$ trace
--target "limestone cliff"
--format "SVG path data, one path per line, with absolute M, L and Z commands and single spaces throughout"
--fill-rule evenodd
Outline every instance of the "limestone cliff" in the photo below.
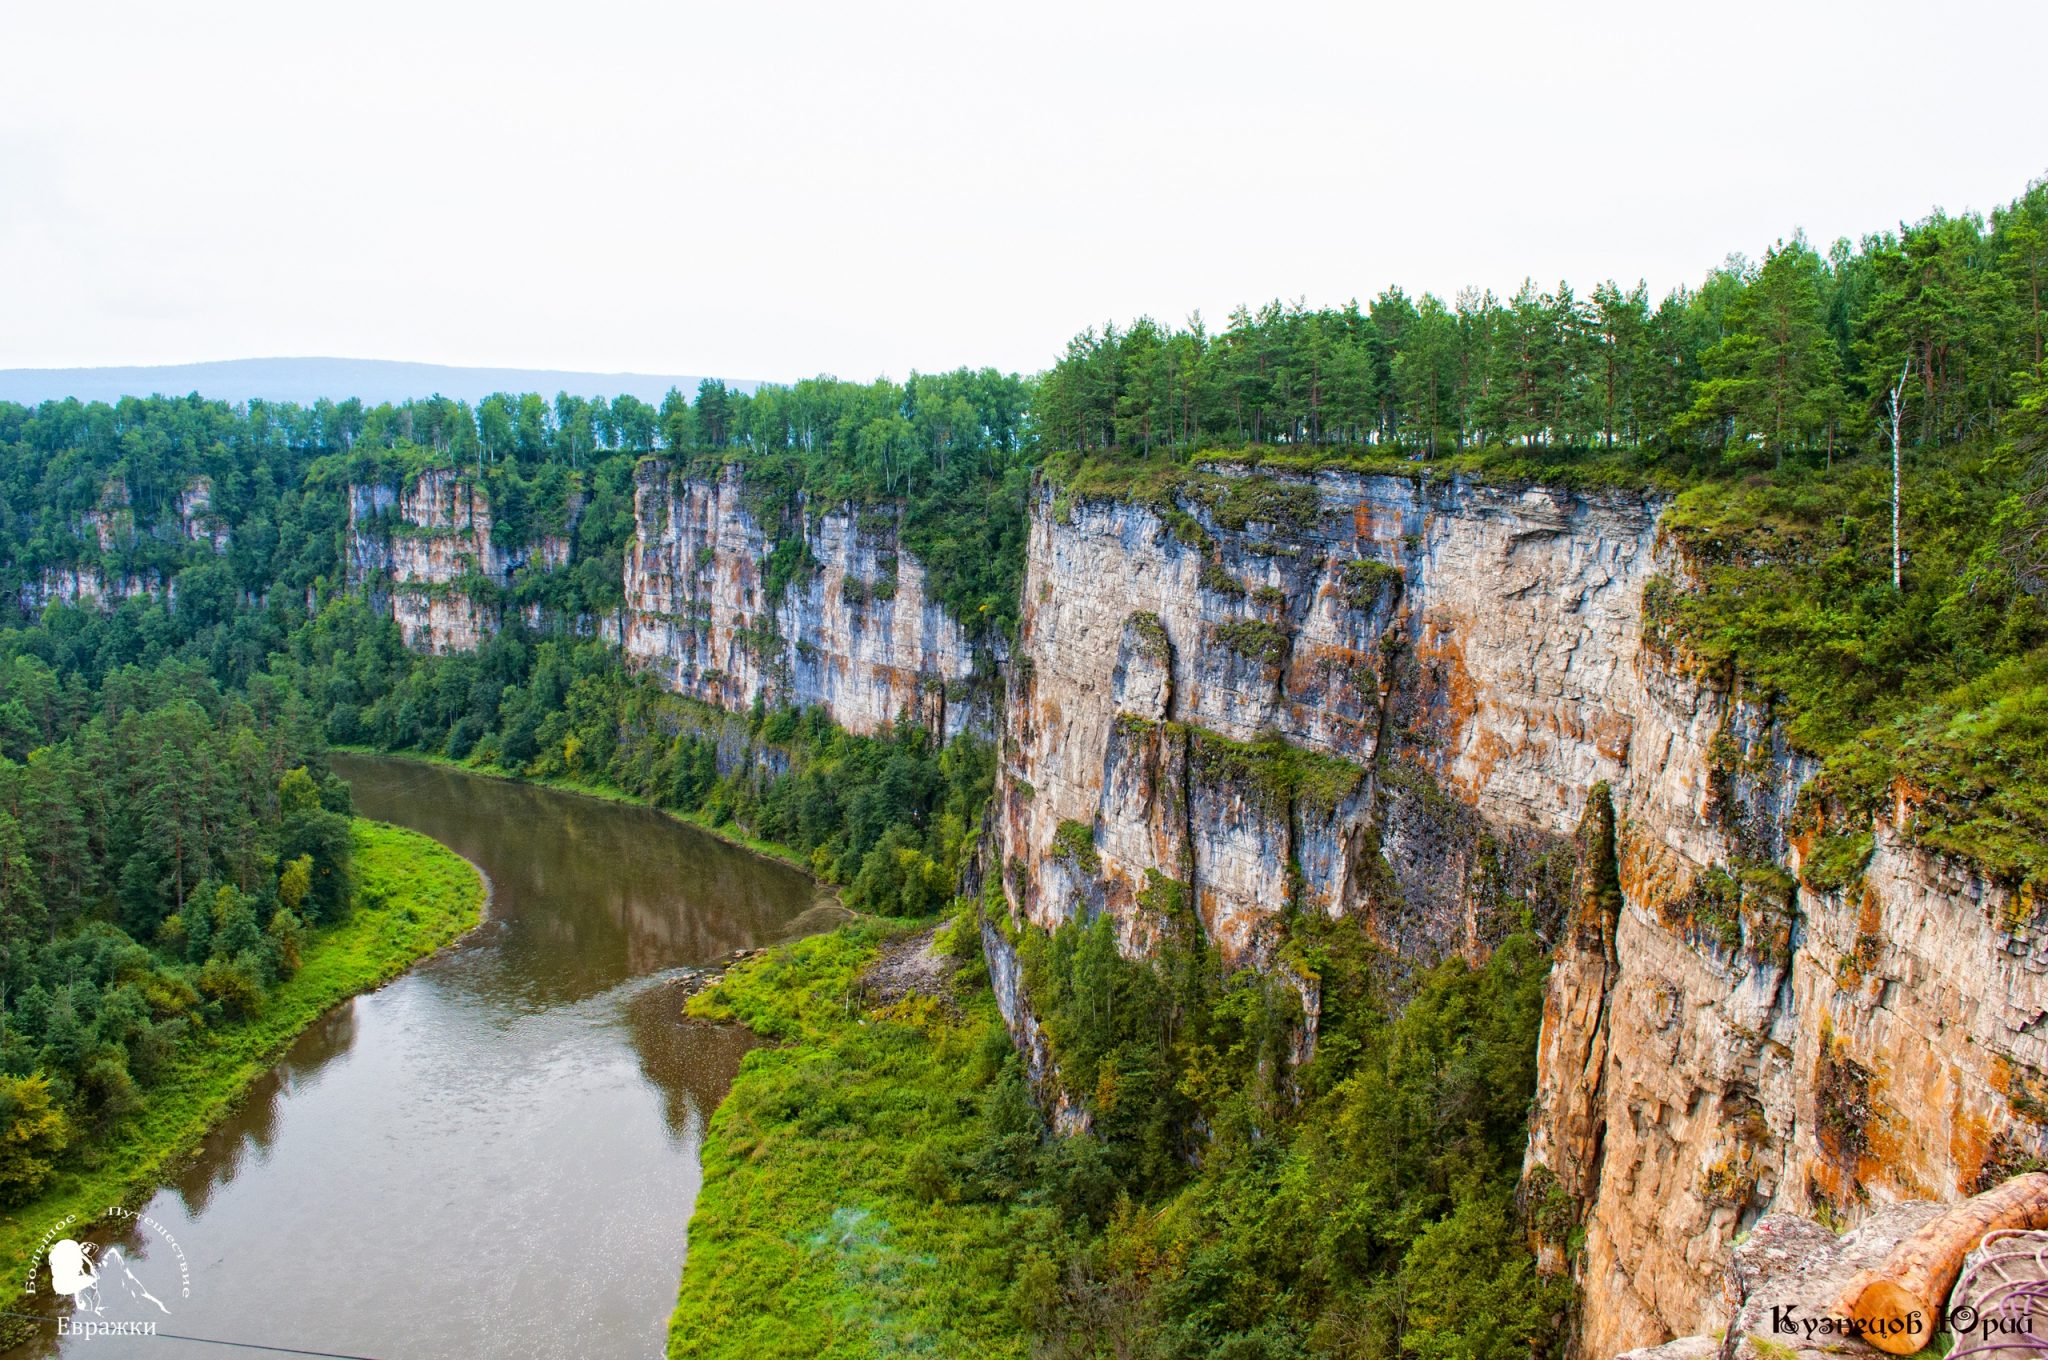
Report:
M 180 532 L 192 542 L 205 544 L 217 553 L 227 551 L 232 542 L 232 531 L 226 518 L 213 507 L 213 481 L 203 475 L 192 480 L 180 493 L 174 507 Z
M 174 587 L 168 588 L 153 574 L 133 573 L 110 578 L 95 565 L 46 568 L 34 579 L 23 584 L 18 595 L 23 613 L 32 614 L 53 603 L 76 606 L 88 605 L 110 610 L 125 598 L 161 594 L 175 595 Z
M 1020 642 L 1007 712 L 998 838 L 1013 906 L 1022 918 L 1050 927 L 1080 911 L 1110 910 L 1133 948 L 1155 929 L 1139 901 L 1150 871 L 1187 882 L 1206 930 L 1231 962 L 1269 960 L 1290 909 L 1356 916 L 1411 961 L 1483 952 L 1500 931 L 1502 898 L 1554 904 L 1544 859 L 1565 847 L 1596 781 L 1621 777 L 1628 758 L 1628 725 L 1614 712 L 1637 636 L 1635 600 L 1651 554 L 1655 514 L 1640 503 L 1347 475 L 1288 480 L 1225 474 L 1174 508 L 1043 495 L 1034 516 Z
M 1599 1355 L 1721 1325 L 1714 1286 L 1733 1240 L 1767 1211 L 1824 1212 L 1853 1223 L 1878 1205 L 1969 1194 L 2041 1154 L 2048 961 L 2030 905 L 1962 864 L 1913 847 L 1909 798 L 1873 827 L 1873 855 L 1847 888 L 1822 892 L 1789 876 L 1804 862 L 1803 836 L 1787 836 L 1793 796 L 1810 769 L 1786 752 L 1761 714 L 1645 655 L 1637 740 L 1643 769 L 1631 783 L 1618 835 L 1624 906 L 1614 925 L 1613 962 L 1598 961 L 1579 939 L 1567 941 L 1552 980 L 1530 1164 L 1549 1167 L 1585 1204 L 1583 1354 Z
M 2045 1150 L 2040 1121 L 2048 1118 L 2048 953 L 2030 901 L 1912 843 L 1909 795 L 1872 831 L 1872 856 L 1848 886 L 1820 892 L 1797 879 L 1811 844 L 1794 807 L 1814 764 L 1788 748 L 1770 713 L 1699 670 L 1664 635 L 1644 601 L 1690 584 L 1653 500 L 1334 473 L 1272 478 L 1223 467 L 1150 504 L 1043 491 L 1034 509 L 1018 654 L 1009 679 L 993 840 L 1012 919 L 1048 927 L 1078 914 L 1109 912 L 1128 951 L 1147 949 L 1158 928 L 1145 890 L 1156 874 L 1187 884 L 1204 928 L 1230 962 L 1280 968 L 1295 912 L 1350 916 L 1407 962 L 1483 952 L 1525 907 L 1557 944 L 1529 1157 L 1532 1179 L 1559 1183 L 1580 1205 L 1581 1354 L 1598 1356 L 1705 1328 L 1731 1242 L 1767 1209 L 1826 1210 L 1848 1220 L 1898 1199 L 1955 1197 Z M 1610 856 L 1616 892 L 1570 898 L 1587 871 L 1588 827 Z M 1028 1002 L 1014 980 L 1004 1011 L 1031 1046 Z M 1304 1054 L 1312 1049 L 1316 998 L 1303 986 Z
M 621 645 L 628 659 L 673 689 L 735 712 L 762 700 L 773 705 L 821 706 L 841 725 L 862 732 L 908 717 L 945 734 L 994 731 L 992 697 L 999 644 L 976 645 L 962 626 L 926 595 L 924 567 L 900 548 L 893 514 L 801 505 L 792 517 L 758 516 L 736 471 L 714 481 L 675 476 L 661 460 L 647 460 L 635 475 L 635 530 L 623 566 L 623 608 L 616 620 L 552 620 L 534 603 L 519 611 L 530 627 L 564 626 Z M 571 564 L 576 506 L 566 533 L 507 544 L 495 525 L 488 493 L 474 478 L 449 470 L 428 470 L 403 484 L 367 483 L 349 488 L 348 570 L 350 581 L 390 610 L 409 646 L 428 652 L 471 651 L 502 624 L 521 573 L 553 571 Z M 780 570 L 777 593 L 769 599 L 769 578 Z
M 997 653 L 976 646 L 963 627 L 926 594 L 924 568 L 900 546 L 893 514 L 863 515 L 850 507 L 802 505 L 789 515 L 755 511 L 736 472 L 711 481 L 678 475 L 661 460 L 648 460 L 636 474 L 636 532 L 626 558 L 623 645 L 629 660 L 657 675 L 672 689 L 729 709 L 746 708 L 759 699 L 773 705 L 824 706 L 838 724 L 862 733 L 908 716 L 950 737 L 964 730 L 992 730 L 987 684 Z
M 53 603 L 111 609 L 130 597 L 161 595 L 175 599 L 175 588 L 158 571 L 117 571 L 113 565 L 137 544 L 140 533 L 125 478 L 115 474 L 101 485 L 95 505 L 81 514 L 71 526 L 82 559 L 61 565 L 49 565 L 21 579 L 16 602 L 23 613 L 32 614 Z M 177 505 L 180 533 L 224 551 L 228 540 L 225 525 L 210 509 L 211 484 L 201 477 L 181 493 Z
M 550 571 L 568 564 L 572 545 L 568 534 L 543 535 L 529 542 L 507 545 L 496 541 L 489 496 L 474 479 L 448 469 L 429 469 L 399 487 L 378 482 L 350 487 L 347 560 L 350 582 L 386 602 L 408 646 L 435 654 L 473 650 L 502 623 L 504 595 L 520 570 Z M 574 531 L 574 507 L 568 529 Z

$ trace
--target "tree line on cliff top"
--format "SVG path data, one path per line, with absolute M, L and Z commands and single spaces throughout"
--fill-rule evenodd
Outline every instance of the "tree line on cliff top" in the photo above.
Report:
M 2048 180 L 1990 215 L 1935 213 L 1921 222 L 1817 251 L 1799 235 L 1769 247 L 1760 262 L 1733 255 L 1702 282 L 1654 301 L 1643 284 L 1600 283 L 1588 294 L 1526 282 L 1511 298 L 1469 289 L 1450 301 L 1389 288 L 1365 306 L 1310 309 L 1299 303 L 1237 309 L 1215 333 L 1197 316 L 1180 328 L 1145 319 L 1081 332 L 1041 381 L 1032 406 L 1039 437 L 1051 447 L 1185 451 L 1246 442 L 1436 454 L 1496 444 L 1563 450 L 1626 447 L 1725 455 L 1740 466 L 1772 465 L 1868 445 L 1885 419 L 1887 396 L 1905 370 L 1905 437 L 1921 445 L 1952 443 L 1997 426 L 2001 414 L 2041 379 L 2044 354 L 2043 292 L 2048 286 Z

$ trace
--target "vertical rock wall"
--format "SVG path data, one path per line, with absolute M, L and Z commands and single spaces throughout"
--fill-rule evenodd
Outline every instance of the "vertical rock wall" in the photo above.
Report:
M 1900 1199 L 1953 1198 L 2048 1152 L 2048 939 L 2032 902 L 1912 843 L 1910 790 L 1876 828 L 1870 862 L 1845 889 L 1822 893 L 1796 880 L 1809 846 L 1793 808 L 1813 763 L 1790 750 L 1770 716 L 1644 630 L 1645 585 L 1687 589 L 1686 564 L 1644 500 L 1345 475 L 1264 478 L 1228 468 L 1156 506 L 1043 492 L 1034 510 L 1020 644 L 1009 683 L 994 839 L 1012 919 L 1045 927 L 1106 910 L 1132 953 L 1155 938 L 1144 895 L 1148 870 L 1190 884 L 1204 927 L 1232 963 L 1275 967 L 1292 912 L 1349 916 L 1408 963 L 1485 950 L 1514 902 L 1533 904 L 1558 947 L 1541 1044 L 1528 1170 L 1563 1186 L 1582 1206 L 1580 1353 L 1593 1357 L 1713 1326 L 1721 1272 L 1734 1238 L 1768 1209 L 1829 1209 L 1848 1220 Z M 1608 828 L 1618 892 L 1563 910 L 1559 866 L 1585 863 L 1570 837 L 1592 822 Z M 1030 1011 L 1020 992 L 1005 1009 L 1017 1029 Z M 1612 811 L 1587 801 L 1604 784 Z
M 994 727 L 983 669 L 994 665 L 994 653 L 977 653 L 964 628 L 926 594 L 924 568 L 900 548 L 893 517 L 864 518 L 849 507 L 804 507 L 793 524 L 764 523 L 748 505 L 744 486 L 734 472 L 714 481 L 677 476 L 659 459 L 643 463 L 636 478 L 636 534 L 626 560 L 623 644 L 627 656 L 675 690 L 732 710 L 753 704 L 823 706 L 841 726 L 863 733 L 908 717 L 948 736 Z M 780 543 L 788 567 L 788 582 L 770 599 L 770 557 Z
M 399 487 L 379 483 L 349 487 L 350 520 L 346 555 L 351 584 L 368 588 L 373 596 L 387 603 L 408 647 L 432 653 L 472 651 L 502 624 L 503 594 L 521 569 L 548 571 L 568 565 L 572 542 L 567 535 L 542 536 L 535 541 L 507 546 L 496 542 L 488 494 L 471 478 L 449 469 L 429 469 Z
M 1020 644 L 1007 707 L 998 832 L 1012 906 L 1022 919 L 1050 927 L 1081 912 L 1112 911 L 1130 948 L 1141 948 L 1156 930 L 1139 901 L 1149 870 L 1189 883 L 1205 927 L 1231 962 L 1270 960 L 1289 908 L 1364 918 L 1369 929 L 1420 963 L 1453 949 L 1478 955 L 1497 937 L 1496 898 L 1532 892 L 1535 861 L 1574 830 L 1591 784 L 1623 774 L 1630 730 L 1616 703 L 1636 639 L 1636 599 L 1650 560 L 1655 514 L 1640 503 L 1340 474 L 1304 479 L 1251 478 L 1239 470 L 1170 508 L 1042 494 L 1033 520 Z M 1072 849 L 1078 836 L 1095 847 L 1093 870 Z
M 101 487 L 94 507 L 84 512 L 71 526 L 85 552 L 83 559 L 62 565 L 46 565 L 32 577 L 20 577 L 15 601 L 23 614 L 33 614 L 51 604 L 111 609 L 127 598 L 157 595 L 175 599 L 175 586 L 156 571 L 113 571 L 114 561 L 135 547 L 146 526 L 139 528 L 125 479 L 118 475 L 109 477 Z M 231 539 L 224 521 L 210 510 L 211 483 L 202 476 L 183 489 L 176 503 L 177 533 L 196 542 L 207 542 L 215 552 L 226 551 Z

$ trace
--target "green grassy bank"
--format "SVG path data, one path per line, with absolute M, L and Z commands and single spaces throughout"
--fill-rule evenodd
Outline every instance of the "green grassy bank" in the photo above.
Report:
M 310 934 L 297 972 L 266 995 L 260 1011 L 244 1021 L 198 1032 L 184 1038 L 162 1079 L 151 1086 L 142 1109 L 80 1139 L 52 1181 L 37 1197 L 0 1218 L 0 1263 L 10 1280 L 22 1280 L 44 1232 L 69 1215 L 89 1224 L 112 1206 L 137 1204 L 236 1105 L 294 1037 L 336 1004 L 388 980 L 474 927 L 480 918 L 486 887 L 476 868 L 423 834 L 358 818 L 351 824 L 357 906 L 344 921 Z
M 689 1005 L 695 1017 L 744 1024 L 781 1043 L 749 1053 L 732 1090 L 711 1120 L 703 1155 L 703 1179 L 669 1341 L 671 1357 L 828 1360 L 899 1354 L 1023 1356 L 1026 1330 L 1010 1305 L 1016 1238 L 1011 1207 L 963 1201 L 953 1168 L 972 1159 L 986 1134 L 981 1110 L 1010 1050 L 975 950 L 936 995 L 879 1000 L 861 995 L 857 982 L 894 933 L 884 924 L 864 922 L 787 946 L 735 969 Z M 940 930 L 936 950 L 952 952 L 952 929 Z

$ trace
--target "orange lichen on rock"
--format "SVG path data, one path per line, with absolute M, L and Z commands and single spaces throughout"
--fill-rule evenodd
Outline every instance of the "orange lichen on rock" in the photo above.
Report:
M 1620 885 L 1627 900 L 1640 906 L 1663 919 L 1669 907 L 1681 899 L 1691 885 L 1691 876 L 1683 861 L 1660 843 L 1624 825 L 1617 833 L 1617 866 Z
M 1481 708 L 1480 692 L 1466 664 L 1462 635 L 1470 631 L 1469 621 L 1437 617 L 1425 619 L 1415 652 L 1426 673 L 1437 683 L 1441 701 L 1436 710 L 1442 721 L 1442 748 L 1455 756 L 1465 745 L 1465 731 Z M 1478 778 L 1469 780 L 1452 779 L 1469 794 L 1484 785 L 1502 749 L 1486 754 L 1474 754 L 1479 765 Z

